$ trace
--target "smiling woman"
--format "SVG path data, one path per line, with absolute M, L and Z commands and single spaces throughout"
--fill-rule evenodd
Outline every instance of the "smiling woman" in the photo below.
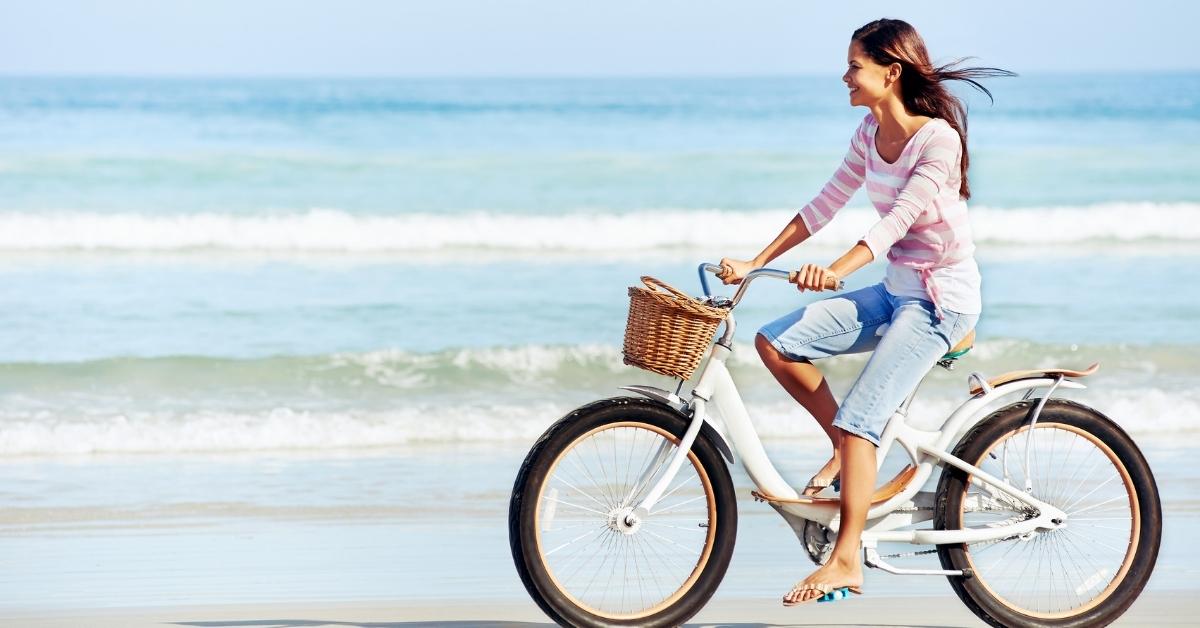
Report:
M 851 38 L 844 81 L 849 89 L 850 104 L 870 109 L 853 136 L 848 154 L 820 195 L 802 209 L 775 239 L 751 261 L 722 259 L 723 281 L 737 284 L 750 270 L 766 265 L 828 224 L 859 187 L 864 187 L 880 218 L 855 245 L 828 267 L 807 263 L 795 276 L 798 289 L 821 291 L 884 255 L 889 263 L 884 282 L 811 304 L 762 327 L 755 343 L 765 364 L 786 391 L 812 415 L 830 439 L 834 455 L 809 481 L 806 496 L 842 486 L 841 525 L 836 546 L 825 565 L 793 587 L 784 598 L 785 606 L 814 601 L 833 590 L 844 589 L 858 593 L 863 582 L 859 543 L 875 482 L 877 445 L 886 420 L 942 355 L 969 342 L 982 309 L 981 280 L 965 201 L 969 198 L 966 117 L 964 104 L 944 86 L 945 81 L 962 80 L 992 96 L 976 79 L 1013 73 L 992 68 L 933 67 L 919 33 L 905 21 L 882 18 L 857 29 Z M 814 359 L 870 351 L 874 353 L 839 407 Z

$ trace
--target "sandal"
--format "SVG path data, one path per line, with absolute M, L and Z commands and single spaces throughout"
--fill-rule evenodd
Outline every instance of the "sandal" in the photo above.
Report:
M 824 583 L 809 584 L 805 585 L 798 583 L 789 593 L 808 591 L 816 591 L 822 593 L 823 595 L 800 601 L 793 602 L 783 601 L 783 605 L 788 607 L 807 603 L 814 601 L 821 602 L 833 602 L 848 598 L 851 593 L 858 595 L 862 595 L 862 589 L 858 586 L 847 586 L 837 587 Z
M 826 488 L 832 487 L 835 492 L 840 492 L 840 474 L 832 478 L 822 478 L 815 475 L 810 479 L 804 489 L 805 493 L 809 489 L 819 489 L 811 495 L 816 495 Z
M 807 496 L 813 496 L 818 494 L 827 488 L 832 487 L 835 492 L 840 492 L 840 469 L 835 470 L 832 477 L 821 477 L 820 473 L 829 471 L 828 467 L 834 464 L 834 458 L 831 458 L 817 473 L 809 479 L 807 484 L 802 491 Z M 808 492 L 812 489 L 816 490 L 812 492 Z

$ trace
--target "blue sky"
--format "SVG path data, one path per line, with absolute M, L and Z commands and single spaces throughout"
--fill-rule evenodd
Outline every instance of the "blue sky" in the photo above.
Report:
M 0 0 L 0 74 L 379 76 L 571 76 L 841 74 L 848 37 L 855 27 L 878 17 L 897 17 L 913 23 L 925 38 L 936 61 L 973 54 L 980 62 L 1022 72 L 1071 71 L 1200 70 L 1200 56 L 1189 48 L 1200 11 L 1196 3 L 1153 0 L 1135 3 L 1063 1 L 1019 2 L 806 2 L 801 0 L 748 2 L 586 0 L 432 1 L 324 0 L 107 0 L 100 2 Z

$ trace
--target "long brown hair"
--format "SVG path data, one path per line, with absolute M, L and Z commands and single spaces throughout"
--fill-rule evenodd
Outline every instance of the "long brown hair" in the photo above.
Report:
M 987 95 L 993 103 L 992 93 L 977 80 L 984 78 L 1002 76 L 1016 76 L 1014 72 L 990 67 L 956 67 L 967 59 L 961 59 L 939 67 L 933 67 L 923 40 L 914 27 L 904 21 L 895 19 L 880 19 L 866 24 L 855 31 L 851 40 L 859 42 L 867 56 L 880 65 L 900 64 L 902 69 L 900 77 L 901 96 L 905 107 L 914 114 L 943 119 L 958 132 L 962 147 L 960 197 L 970 199 L 967 173 L 969 162 L 967 146 L 967 126 L 966 109 L 962 101 L 943 85 L 943 81 L 954 80 L 963 81 Z

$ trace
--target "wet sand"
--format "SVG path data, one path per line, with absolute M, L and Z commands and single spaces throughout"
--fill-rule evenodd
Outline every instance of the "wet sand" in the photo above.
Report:
M 203 628 L 302 628 L 328 626 L 360 626 L 366 628 L 515 628 L 554 626 L 531 602 L 518 600 L 499 602 L 476 602 L 384 604 L 376 603 L 274 604 L 140 609 L 95 609 L 43 614 L 21 613 L 0 615 L 0 620 L 7 624 L 38 628 L 86 626 L 109 628 L 168 626 Z M 753 628 L 772 626 L 814 628 L 872 626 L 926 628 L 948 628 L 985 626 L 952 596 L 930 597 L 862 597 L 852 601 L 784 609 L 773 599 L 716 599 L 686 625 L 700 627 Z M 1114 626 L 1193 626 L 1199 605 L 1194 594 L 1178 593 L 1145 594 Z
M 551 625 L 527 595 L 515 573 L 507 539 L 506 512 L 508 493 L 523 451 L 517 448 L 429 447 L 355 456 L 117 457 L 106 459 L 5 461 L 0 489 L 10 505 L 0 515 L 0 626 L 166 626 L 283 628 L 317 626 L 502 626 Z M 814 569 L 787 524 L 770 509 L 749 499 L 749 481 L 738 471 L 739 535 L 731 566 L 715 596 L 694 620 L 696 626 L 982 626 L 939 577 L 899 577 L 868 569 L 864 596 L 836 603 L 783 609 L 778 598 L 795 581 Z M 1158 563 L 1146 591 L 1117 625 L 1142 626 L 1193 625 L 1200 610 L 1200 546 L 1192 542 L 1200 530 L 1200 512 L 1191 447 L 1147 447 L 1164 499 L 1165 531 Z M 781 442 L 772 446 L 798 452 L 786 461 L 785 473 L 796 475 L 820 462 L 807 448 Z M 905 567 L 935 567 L 935 555 L 893 560 Z M 438 469 L 415 483 L 416 470 Z

